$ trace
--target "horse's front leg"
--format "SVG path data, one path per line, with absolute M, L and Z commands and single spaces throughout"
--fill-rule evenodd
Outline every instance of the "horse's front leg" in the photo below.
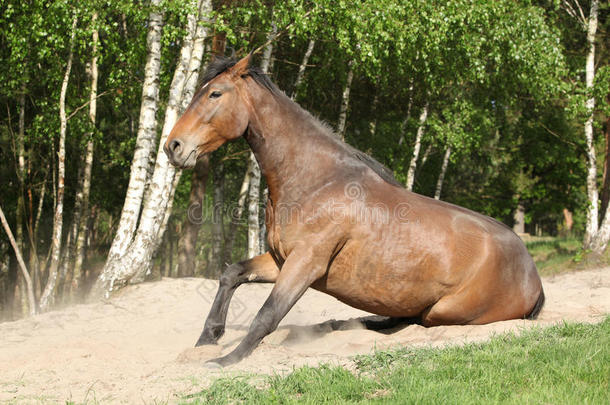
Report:
M 230 265 L 220 276 L 219 287 L 203 330 L 196 344 L 198 346 L 209 344 L 216 344 L 219 338 L 224 334 L 226 319 L 231 298 L 239 285 L 251 282 L 275 282 L 279 272 L 277 265 L 269 253 L 270 252 L 254 257 L 254 258 Z
M 272 292 L 259 311 L 252 323 L 246 336 L 232 352 L 222 358 L 213 359 L 208 363 L 212 366 L 216 365 L 224 366 L 236 363 L 252 352 L 264 337 L 276 329 L 279 323 L 312 283 L 324 275 L 330 258 L 330 254 L 325 254 L 311 247 L 303 248 L 292 251 L 283 265 Z

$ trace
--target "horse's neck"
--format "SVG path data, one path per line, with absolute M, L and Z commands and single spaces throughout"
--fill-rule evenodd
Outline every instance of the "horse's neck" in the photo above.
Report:
M 321 176 L 329 175 L 328 169 L 336 164 L 330 159 L 325 162 L 320 162 L 315 155 L 328 151 L 329 156 L 337 153 L 336 142 L 329 138 L 317 124 L 310 121 L 306 114 L 299 110 L 298 106 L 289 104 L 288 100 L 274 100 L 268 94 L 266 99 L 255 105 L 255 112 L 246 136 L 248 142 L 256 157 L 269 188 L 269 197 L 273 202 L 297 200 L 320 180 Z M 322 170 L 321 164 L 326 170 Z

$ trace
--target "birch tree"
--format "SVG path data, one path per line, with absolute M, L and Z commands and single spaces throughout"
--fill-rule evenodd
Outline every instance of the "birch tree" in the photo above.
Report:
M 345 131 L 347 118 L 347 114 L 349 106 L 350 93 L 354 74 L 353 69 L 353 60 L 348 63 L 348 71 L 346 81 L 342 95 L 339 116 L 336 131 L 340 138 L 344 141 L 345 135 Z
M 66 245 L 66 250 L 69 250 L 69 260 L 63 265 L 68 267 L 69 274 L 67 276 L 67 280 L 68 284 L 67 288 L 71 296 L 75 294 L 81 282 L 81 269 L 83 264 L 87 221 L 88 217 L 90 188 L 91 188 L 91 178 L 93 162 L 94 144 L 94 135 L 93 131 L 86 135 L 87 139 L 82 172 L 79 189 L 75 197 L 74 216 L 70 235 L 71 239 L 71 244 Z M 95 128 L 97 109 L 98 67 L 98 54 L 99 32 L 97 28 L 97 23 L 98 13 L 94 12 L 92 18 L 92 54 L 89 68 L 89 72 L 91 81 L 89 96 L 89 110 L 88 114 L 92 127 Z
M 60 92 L 59 108 L 60 124 L 60 128 L 58 148 L 57 191 L 52 238 L 51 261 L 46 285 L 40 299 L 40 308 L 42 312 L 48 310 L 52 302 L 57 280 L 61 249 L 63 218 L 63 211 L 65 180 L 65 144 L 67 127 L 66 104 L 66 96 L 73 60 L 73 54 L 74 42 L 76 33 L 77 17 L 75 16 L 72 22 L 72 26 L 68 58 Z
M 435 190 L 434 199 L 439 200 L 441 195 L 442 189 L 443 184 L 448 166 L 452 150 L 451 146 L 447 146 L 443 159 L 440 173 L 437 182 Z
M 298 72 L 293 86 L 293 90 L 291 95 L 291 99 L 294 100 L 296 99 L 299 88 L 301 85 L 307 65 L 307 64 L 312 53 L 315 45 L 315 39 L 309 39 L 308 46 L 304 55 L 302 61 L 299 66 Z
M 142 88 L 142 97 L 135 151 L 130 170 L 130 178 L 117 230 L 108 254 L 105 266 L 97 283 L 101 289 L 105 290 L 111 286 L 112 275 L 121 257 L 124 256 L 135 232 L 141 207 L 150 165 L 149 157 L 155 145 L 157 124 L 156 115 L 158 109 L 159 93 L 159 77 L 161 65 L 161 38 L 163 23 L 163 12 L 160 7 L 161 0 L 151 0 L 151 10 L 148 21 L 147 48 L 148 52 L 144 69 L 144 82 Z
M 407 174 L 407 178 L 405 187 L 410 191 L 413 189 L 415 174 L 417 167 L 417 163 L 421 146 L 422 139 L 426 122 L 428 116 L 429 104 L 427 101 L 420 114 L 419 118 L 417 131 L 412 153 Z
M 261 171 L 253 152 L 250 152 L 249 159 L 250 178 L 248 198 L 248 244 L 247 257 L 251 258 L 261 254 L 260 247 L 260 229 L 259 214 L 261 175 Z M 267 37 L 267 44 L 264 49 L 263 56 L 261 63 L 261 69 L 264 74 L 268 75 L 273 51 L 273 40 L 277 33 L 277 28 L 275 24 L 272 24 L 272 28 Z
M 165 216 L 176 168 L 171 166 L 163 150 L 163 146 L 180 113 L 182 105 L 187 77 L 191 64 L 194 43 L 199 17 L 203 18 L 208 16 L 211 2 L 201 2 L 201 9 L 194 7 L 195 13 L 188 14 L 187 21 L 187 32 L 183 42 L 177 65 L 172 79 L 162 132 L 157 152 L 154 172 L 150 181 L 150 191 L 144 203 L 138 228 L 127 252 L 110 267 L 105 268 L 96 283 L 96 292 L 103 292 L 107 294 L 114 289 L 115 284 L 119 286 L 131 281 L 141 281 L 149 273 L 152 257 L 158 245 L 158 239 Z M 200 65 L 202 56 L 198 55 L 195 62 Z M 187 90 L 191 95 L 194 89 Z M 194 86 L 195 81 L 188 81 Z
M 29 272 L 22 257 L 20 248 L 17 244 L 1 207 L 0 208 L 0 220 L 6 233 L 13 248 L 20 268 L 25 281 L 27 294 L 27 300 L 29 308 L 29 314 L 32 315 L 36 314 L 36 301 L 35 301 L 33 285 Z

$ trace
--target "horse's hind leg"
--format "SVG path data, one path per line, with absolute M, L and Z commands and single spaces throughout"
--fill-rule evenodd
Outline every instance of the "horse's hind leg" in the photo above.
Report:
M 220 276 L 219 287 L 203 330 L 196 344 L 198 346 L 209 344 L 215 344 L 220 337 L 224 334 L 226 319 L 231 298 L 239 285 L 251 282 L 275 282 L 280 270 L 271 256 L 268 252 L 254 258 L 230 265 Z

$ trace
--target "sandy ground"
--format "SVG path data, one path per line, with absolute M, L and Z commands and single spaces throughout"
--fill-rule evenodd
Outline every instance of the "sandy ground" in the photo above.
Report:
M 108 302 L 75 306 L 14 322 L 0 324 L 0 402 L 32 403 L 73 401 L 77 402 L 128 403 L 177 402 L 183 395 L 196 392 L 216 377 L 242 372 L 273 373 L 289 372 L 295 366 L 325 363 L 349 365 L 351 356 L 397 345 L 417 346 L 455 344 L 486 339 L 491 335 L 507 331 L 517 331 L 536 325 L 547 325 L 563 320 L 595 322 L 610 312 L 610 268 L 564 274 L 543 280 L 548 303 L 537 321 L 514 320 L 479 326 L 454 326 L 425 328 L 418 325 L 404 325 L 382 333 L 363 329 L 356 319 L 370 314 L 346 306 L 333 298 L 312 290 L 307 292 L 282 322 L 278 330 L 267 337 L 251 356 L 238 364 L 222 370 L 212 370 L 202 367 L 203 361 L 229 352 L 243 337 L 250 322 L 270 291 L 271 285 L 247 285 L 240 287 L 234 297 L 229 315 L 227 332 L 218 345 L 195 349 L 191 348 L 198 337 L 216 291 L 217 282 L 199 279 L 170 279 L 129 287 Z

